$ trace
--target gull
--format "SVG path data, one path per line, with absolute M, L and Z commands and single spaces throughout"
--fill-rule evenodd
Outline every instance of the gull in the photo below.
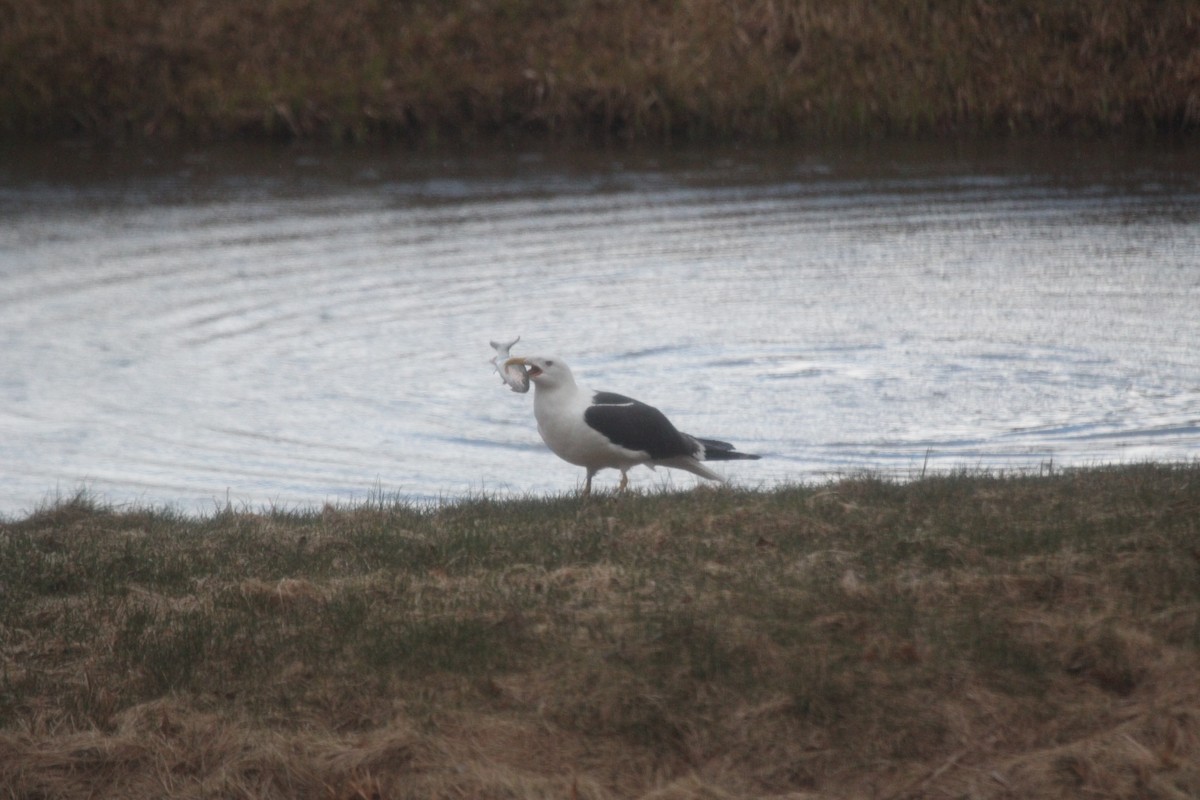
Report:
M 691 436 L 678 430 L 659 409 L 618 393 L 585 389 L 578 385 L 568 365 L 560 357 L 510 357 L 504 362 L 505 368 L 523 366 L 535 389 L 534 410 L 539 434 L 550 450 L 567 462 L 586 468 L 586 481 L 583 496 L 590 495 L 593 477 L 600 469 L 618 469 L 621 473 L 620 492 L 628 487 L 628 469 L 638 465 L 654 468 L 660 466 L 684 470 L 709 480 L 726 481 L 702 462 L 757 459 L 761 456 L 739 452 L 728 442 Z

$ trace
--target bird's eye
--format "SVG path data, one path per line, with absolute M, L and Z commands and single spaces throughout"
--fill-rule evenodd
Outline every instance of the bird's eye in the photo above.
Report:
M 545 363 L 547 367 L 552 367 L 554 364 L 553 360 L 549 360 L 545 362 Z

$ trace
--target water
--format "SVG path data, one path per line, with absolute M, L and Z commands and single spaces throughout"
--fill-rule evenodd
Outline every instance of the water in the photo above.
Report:
M 566 154 L 496 153 L 457 158 L 401 152 L 335 153 L 290 149 L 109 153 L 61 146 L 0 154 L 0 515 L 15 517 L 82 488 L 107 502 L 207 511 L 219 507 L 305 507 L 383 496 L 426 501 L 478 494 L 543 494 L 575 490 L 584 475 L 543 449 L 532 421 L 532 395 L 514 395 L 491 373 L 489 340 L 523 336 L 514 353 L 561 355 L 586 385 L 623 392 L 660 406 L 684 431 L 729 440 L 765 459 L 722 465 L 722 472 L 747 487 L 816 480 L 865 469 L 906 477 L 945 468 L 1016 469 L 1195 459 L 1200 449 L 1200 160 L 1184 150 L 1025 143 L 962 148 L 902 146 L 813 151 Z M 691 487 L 691 475 L 635 469 L 637 487 Z

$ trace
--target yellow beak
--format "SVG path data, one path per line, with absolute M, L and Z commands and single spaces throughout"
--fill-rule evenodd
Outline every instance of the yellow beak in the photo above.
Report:
M 511 357 L 504 362 L 504 367 L 507 368 L 514 365 L 518 365 L 525 366 L 527 361 L 522 357 Z

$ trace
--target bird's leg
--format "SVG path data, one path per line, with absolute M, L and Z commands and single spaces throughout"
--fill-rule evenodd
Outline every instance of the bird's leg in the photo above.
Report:
M 592 484 L 592 479 L 596 472 L 594 469 L 588 469 L 586 475 L 586 480 L 584 489 L 582 495 L 585 499 L 590 496 Z
M 621 480 L 618 489 L 619 492 L 623 492 L 627 490 L 628 482 L 627 470 L 622 470 L 621 475 Z

